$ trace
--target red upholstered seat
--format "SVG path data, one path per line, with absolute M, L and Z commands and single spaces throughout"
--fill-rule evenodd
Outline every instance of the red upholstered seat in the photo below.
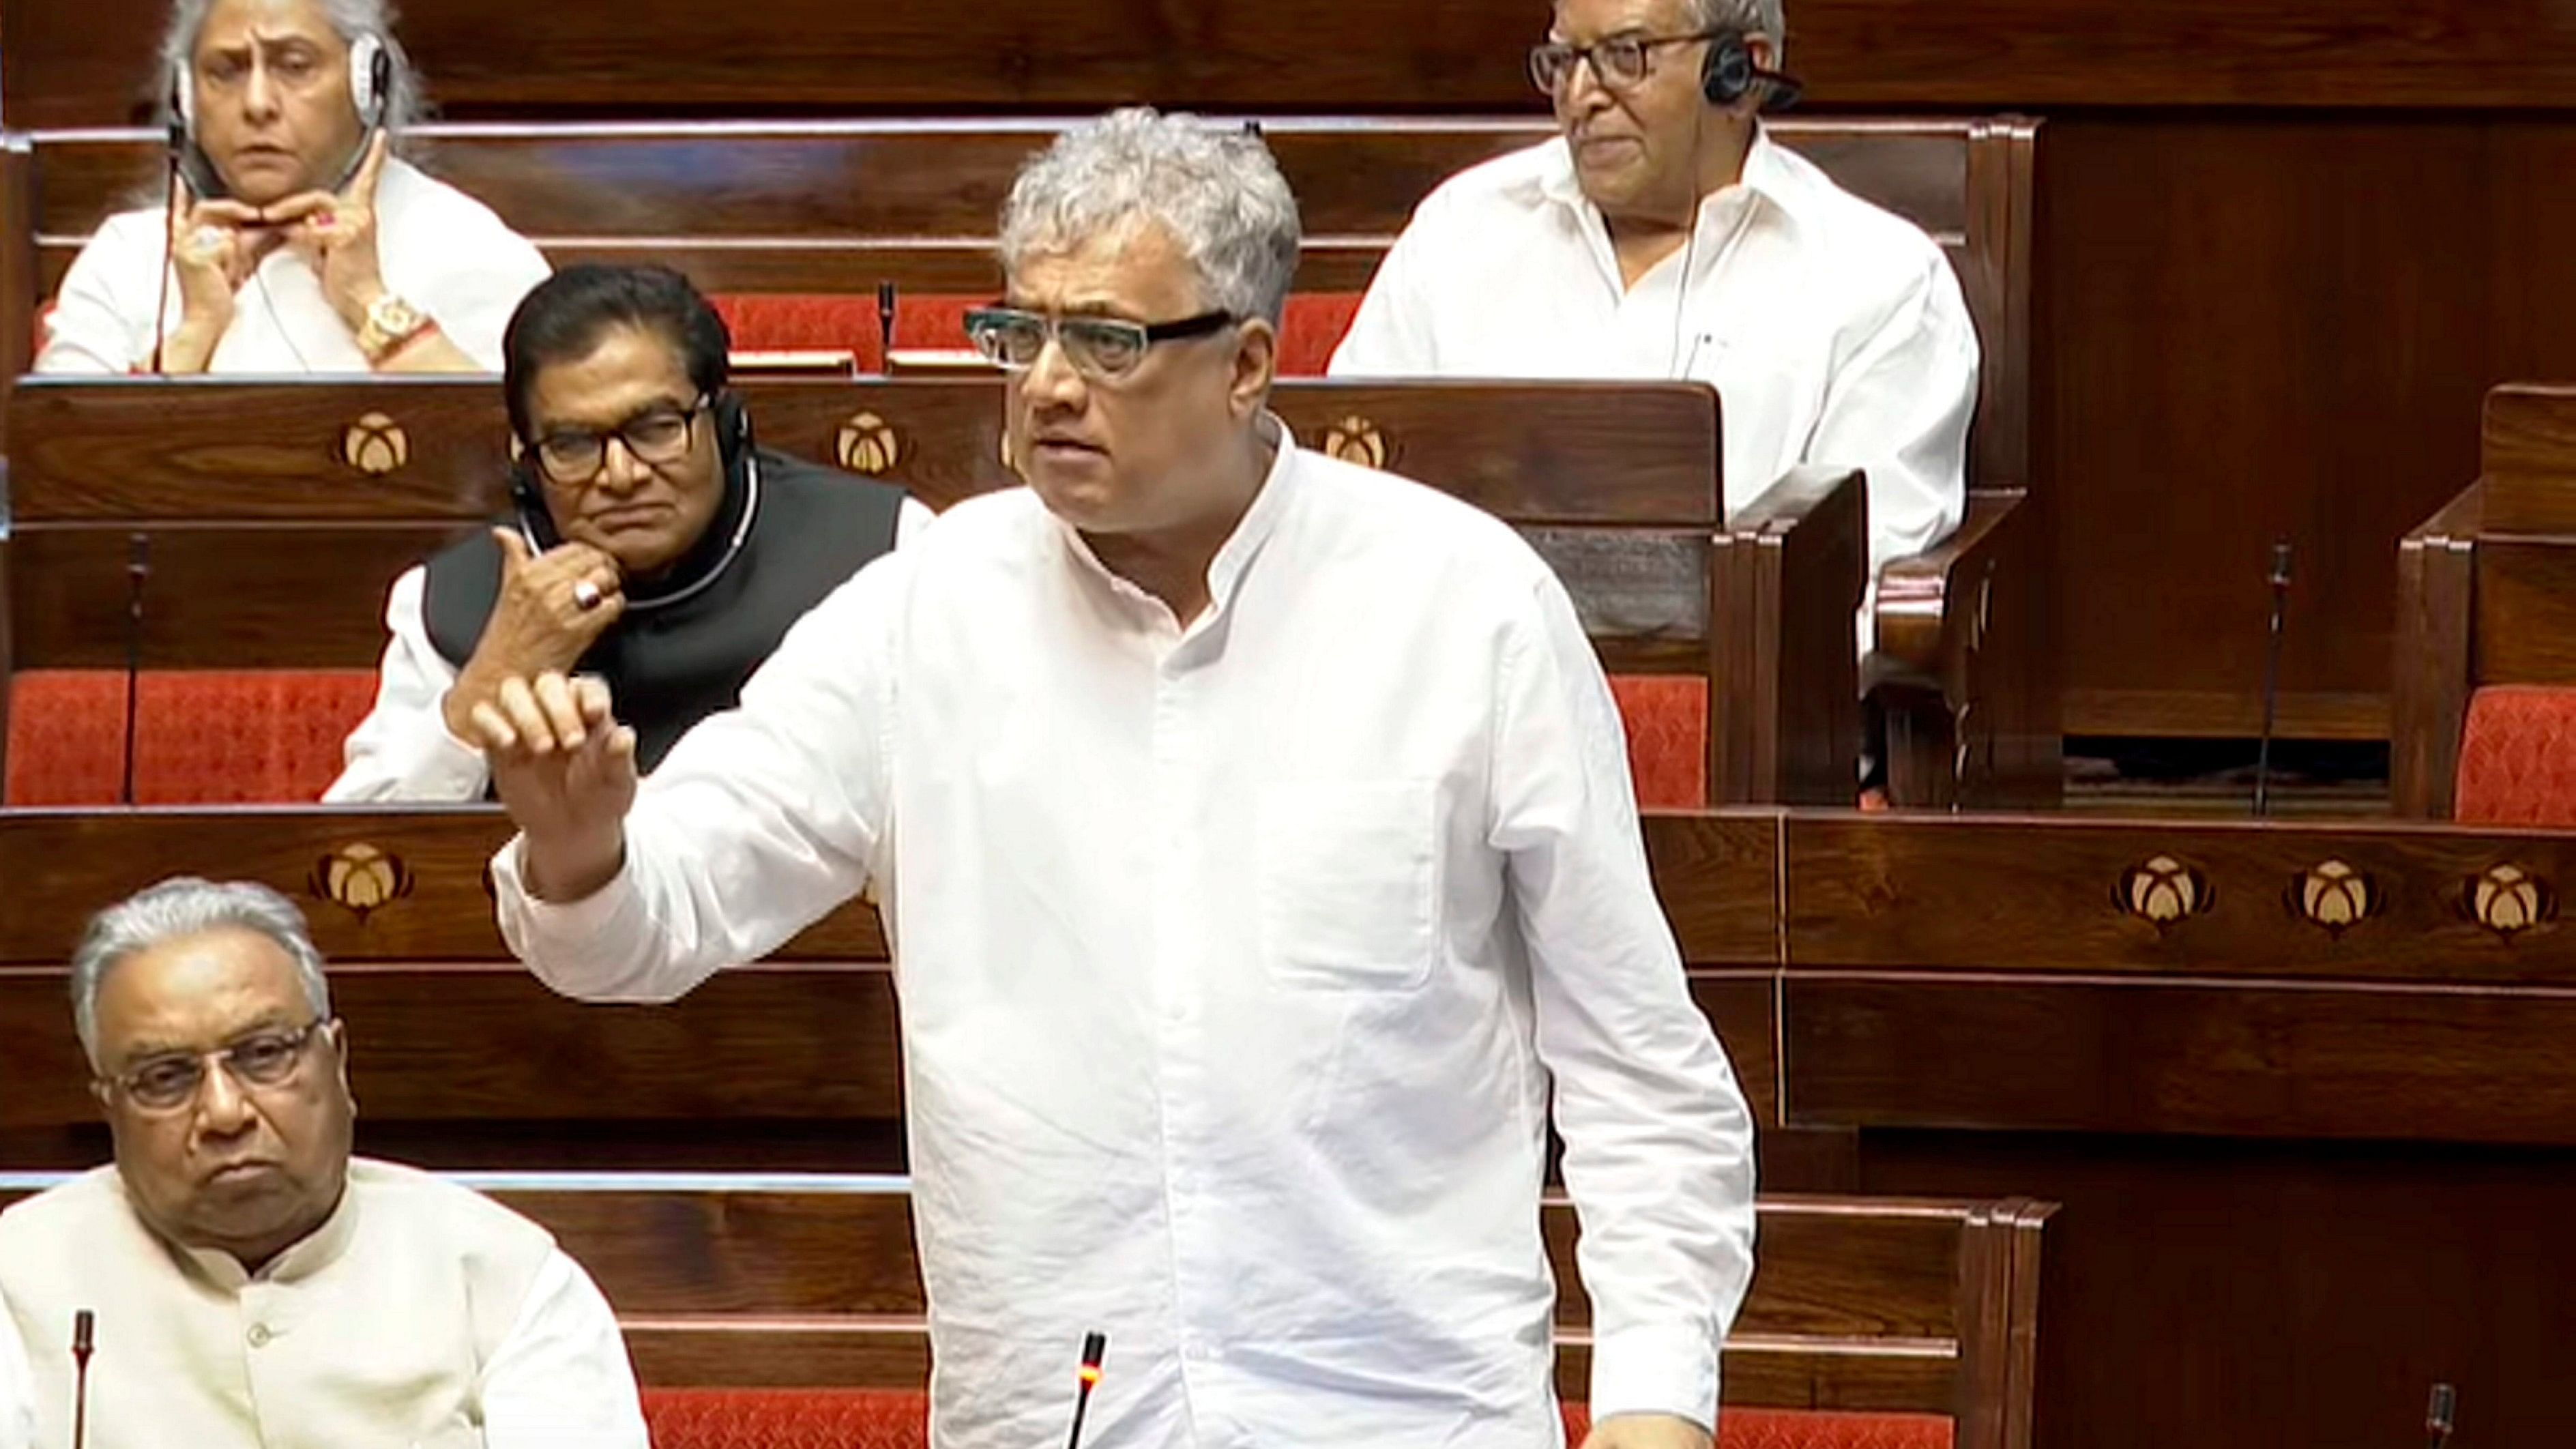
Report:
M 926 1396 L 912 1391 L 776 1389 L 647 1389 L 642 1398 L 655 1449 L 925 1449 L 927 1442 Z M 1953 1421 L 1940 1416 L 1730 1409 L 1722 1415 L 1718 1449 L 1951 1449 Z M 1579 1445 L 1589 1423 L 1582 1405 L 1564 1405 L 1568 1444 Z
M 1626 729 L 1633 782 L 1640 808 L 1680 809 L 1699 808 L 1707 804 L 1708 681 L 1700 676 L 1615 676 L 1609 681 Z
M 316 800 L 340 771 L 342 742 L 371 706 L 377 678 L 370 670 L 329 671 L 150 671 L 137 680 L 136 804 L 294 803 Z M 11 681 L 4 800 L 10 806 L 87 806 L 119 803 L 124 770 L 125 676 L 114 670 L 20 672 Z
M 726 322 L 735 348 L 742 351 L 843 350 L 852 353 L 860 372 L 882 372 L 884 353 L 877 303 L 873 295 L 777 294 L 722 294 L 709 299 Z M 1321 376 L 1361 300 L 1355 293 L 1292 294 L 1284 317 L 1280 371 L 1283 376 Z M 964 312 L 993 300 L 981 295 L 903 294 L 898 300 L 895 345 L 898 349 L 957 351 L 971 347 L 961 324 Z
M 2456 782 L 2455 815 L 2463 823 L 2545 827 L 2576 826 L 2576 687 L 2511 685 L 2482 687 L 2473 694 L 2464 727 Z

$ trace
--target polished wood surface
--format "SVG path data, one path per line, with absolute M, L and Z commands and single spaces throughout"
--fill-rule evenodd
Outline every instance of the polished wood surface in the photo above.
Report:
M 401 569 L 504 510 L 506 432 L 502 401 L 488 380 L 289 382 L 27 380 L 8 404 L 22 445 L 11 466 L 16 531 L 7 584 L 22 625 L 8 657 L 12 668 L 121 668 L 130 648 L 150 667 L 369 667 L 382 651 L 383 593 Z M 1411 475 L 1516 524 L 1566 582 L 1609 670 L 1707 677 L 1713 798 L 1729 802 L 1828 804 L 1850 799 L 1860 736 L 1849 634 L 1867 560 L 1859 481 L 1836 474 L 1839 489 L 1783 487 L 1738 521 L 1724 514 L 1718 399 L 1691 384 L 1353 383 L 1299 379 L 1279 386 L 1272 405 L 1308 448 Z M 1002 390 L 994 380 L 751 381 L 744 386 L 759 437 L 772 447 L 898 482 L 936 506 L 1016 482 L 1002 462 Z M 135 539 L 144 539 L 142 625 L 133 622 Z
M 2484 403 L 2479 476 L 2400 540 L 2391 745 L 2392 807 L 2403 817 L 2448 818 L 2453 810 L 2462 732 L 2472 694 L 2484 684 L 2576 685 L 2576 387 L 2516 383 L 2491 390 Z
M 749 27 L 736 14 L 651 0 L 609 14 L 577 6 L 533 9 L 492 0 L 433 0 L 406 8 L 400 29 L 440 100 L 459 115 L 630 114 L 1095 108 L 1141 100 L 1200 107 L 1466 109 L 1534 105 L 1520 58 L 1543 35 L 1544 14 L 1498 0 L 1432 0 L 1391 31 L 1381 10 L 1349 0 L 1288 12 L 1215 0 L 1077 5 L 1058 0 L 989 14 L 908 3 L 857 14 L 828 4 L 801 3 Z M 1964 0 L 1930 18 L 1896 0 L 1807 0 L 1790 12 L 1790 60 L 1818 105 L 1918 106 L 2559 107 L 2576 97 L 2576 20 L 2544 0 L 2498 0 L 2426 10 L 2394 0 L 2296 0 L 2256 7 L 2169 0 Z M 10 125 L 109 125 L 139 118 L 156 99 L 149 58 L 164 12 L 149 0 L 11 0 L 0 12 L 10 42 L 0 75 Z

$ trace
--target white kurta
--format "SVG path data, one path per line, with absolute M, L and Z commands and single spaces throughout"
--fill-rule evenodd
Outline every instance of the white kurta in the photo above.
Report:
M 460 672 L 430 641 L 425 614 L 426 566 L 415 566 L 397 577 L 389 593 L 385 621 L 390 638 L 380 667 L 379 690 L 373 707 L 344 743 L 344 769 L 322 796 L 325 803 L 478 801 L 486 795 L 490 771 L 479 749 L 449 733 L 443 705 Z M 900 548 L 935 516 L 917 500 L 906 498 L 900 505 L 895 540 Z
M 1086 1438 L 1095 1449 L 1554 1444 L 1550 1273 L 1538 1225 L 1551 1087 L 1596 1326 L 1592 1409 L 1714 1416 L 1718 1345 L 1749 1281 L 1753 1219 L 1749 1115 L 1652 893 L 1612 697 L 1562 586 L 1509 527 L 1439 493 L 1286 445 L 1210 574 L 1213 606 L 1191 625 L 1113 574 L 1026 489 L 963 502 L 910 549 L 872 564 L 795 629 L 731 711 L 685 737 L 641 790 L 621 876 L 587 901 L 548 906 L 524 895 L 515 843 L 498 860 L 501 921 L 514 948 L 556 988 L 589 999 L 666 999 L 775 947 L 873 879 L 898 945 L 915 1212 L 932 1312 L 935 1439 L 942 1449 L 1020 1449 L 1061 1439 L 1084 1332 L 1107 1332 L 1110 1364 Z
M 1964 512 L 1967 439 L 1977 391 L 1979 344 L 1956 275 L 1937 245 L 1916 226 L 1842 190 L 1812 163 L 1758 133 L 1739 181 L 1702 201 L 1695 241 L 1626 287 L 1605 221 L 1580 191 L 1568 146 L 1560 139 L 1489 161 L 1451 178 L 1426 199 L 1385 259 L 1329 369 L 1337 377 L 1693 379 L 1710 383 L 1721 396 L 1725 500 L 1730 510 L 1747 505 L 1793 466 L 1812 462 L 1867 470 L 1872 578 L 1889 560 L 1920 553 L 1956 528 Z
M 229 1254 L 180 1248 L 155 1235 L 132 1209 L 115 1168 L 101 1168 L 0 1212 L 0 1449 L 14 1449 L 10 1425 L 30 1423 L 36 1445 L 69 1444 L 74 1380 L 70 1341 L 78 1309 L 96 1314 L 88 1399 L 89 1449 L 646 1449 L 647 1438 L 634 1379 L 613 1314 L 589 1278 L 535 1225 L 471 1191 L 410 1169 L 353 1159 L 341 1205 L 323 1226 L 251 1278 Z
M 550 273 L 543 255 L 481 203 L 398 159 L 382 170 L 377 198 L 379 265 L 385 286 L 433 319 L 451 342 L 487 371 L 501 371 L 503 331 L 521 298 Z M 38 373 L 121 375 L 150 366 L 155 345 L 154 308 L 163 301 L 167 213 L 157 207 L 121 213 L 104 222 L 67 271 L 46 325 L 46 339 L 34 366 Z M 325 300 L 317 273 L 302 257 L 283 247 L 269 254 L 236 292 L 232 322 L 209 361 L 208 372 L 237 374 L 370 373 L 352 330 Z M 165 327 L 175 331 L 183 313 L 176 279 L 167 288 Z

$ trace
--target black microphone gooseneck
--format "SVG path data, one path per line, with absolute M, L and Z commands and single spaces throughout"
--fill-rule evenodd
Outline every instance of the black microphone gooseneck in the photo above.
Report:
M 145 612 L 145 593 L 149 570 L 149 535 L 140 531 L 130 535 L 128 572 L 129 590 L 125 669 L 125 705 L 123 739 L 121 803 L 131 808 L 136 802 L 136 753 L 138 729 L 139 676 Z
M 2429 1397 L 2426 1422 L 2427 1449 L 2445 1449 L 2452 1434 L 2457 1392 L 2449 1382 L 2433 1384 Z
M 893 372 L 893 356 L 897 331 L 897 313 L 899 298 L 896 284 L 890 280 L 881 280 L 877 288 L 877 299 L 881 340 L 881 375 L 891 376 Z
M 75 1314 L 72 1349 L 75 1366 L 75 1392 L 72 1437 L 70 1449 L 85 1449 L 86 1431 L 86 1398 L 90 1362 L 94 1347 L 94 1313 L 88 1309 L 78 1309 Z
M 2254 814 L 2259 817 L 2268 815 L 2271 752 L 2277 721 L 2278 692 L 2287 598 L 2292 576 L 2292 546 L 2284 539 L 2274 544 L 2269 582 L 2271 595 L 2262 704 L 2262 719 L 2254 793 Z
M 1066 1449 L 1079 1449 L 1088 1403 L 1101 1378 L 1101 1365 L 1105 1352 L 1105 1333 L 1093 1330 L 1087 1334 L 1084 1342 L 1077 1397 Z

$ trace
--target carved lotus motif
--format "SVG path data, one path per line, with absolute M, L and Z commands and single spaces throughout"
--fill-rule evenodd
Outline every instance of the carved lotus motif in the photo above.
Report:
M 1390 445 L 1381 430 L 1368 419 L 1354 415 L 1345 417 L 1325 429 L 1321 451 L 1339 460 L 1371 468 L 1385 468 L 1390 456 Z
M 2386 904 L 2374 878 L 2339 860 L 2330 859 L 2313 867 L 2292 880 L 2287 899 L 2293 913 L 2337 938 L 2347 930 L 2378 913 Z
M 409 895 L 415 883 L 412 874 L 400 858 L 368 843 L 353 843 L 320 860 L 308 880 L 308 887 L 316 897 L 330 901 L 350 911 L 363 925 L 371 914 Z
M 836 440 L 836 455 L 842 467 L 850 472 L 871 476 L 882 476 L 894 468 L 901 457 L 902 440 L 892 426 L 873 412 L 863 412 L 852 416 L 839 430 Z
M 384 413 L 368 412 L 345 429 L 341 448 L 342 460 L 355 471 L 370 477 L 382 477 L 397 471 L 407 464 L 409 456 L 408 438 L 403 428 Z
M 2462 899 L 2470 919 L 2507 941 L 2556 918 L 2557 900 L 2550 884 L 2514 865 L 2499 863 L 2469 882 Z
M 2162 932 L 2194 916 L 2207 912 L 2214 905 L 2215 893 L 2202 872 L 2169 856 L 2158 855 L 2123 872 L 2114 899 L 2123 913 L 2145 920 Z

